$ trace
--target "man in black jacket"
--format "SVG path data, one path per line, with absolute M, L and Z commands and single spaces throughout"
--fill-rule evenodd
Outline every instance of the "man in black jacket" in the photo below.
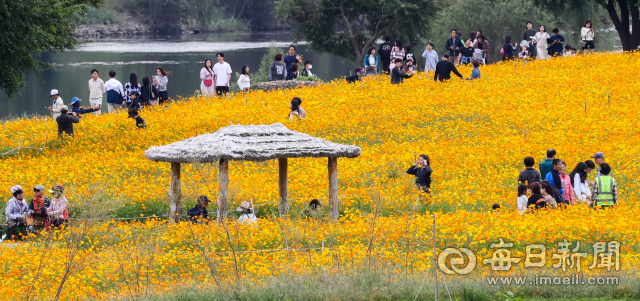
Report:
M 75 113 L 68 114 L 68 108 L 66 105 L 61 108 L 61 115 L 56 118 L 56 121 L 58 125 L 58 132 L 61 139 L 65 134 L 69 136 L 73 136 L 74 134 L 73 123 L 79 123 L 80 120 Z
M 412 77 L 415 73 L 416 72 L 410 71 L 409 71 L 406 75 L 402 69 L 402 64 L 403 60 L 398 58 L 397 58 L 393 61 L 396 65 L 396 67 L 392 69 L 391 84 L 399 84 L 403 82 L 403 79 Z
M 190 221 L 195 222 L 206 222 L 208 219 L 208 212 L 206 209 L 209 203 L 211 202 L 209 200 L 206 196 L 202 195 L 198 198 L 196 206 L 188 211 L 188 217 Z
M 442 60 L 436 64 L 436 68 L 434 77 L 434 81 L 441 80 L 439 81 L 451 80 L 451 72 L 452 72 L 462 79 L 464 79 L 462 75 L 458 72 L 454 64 L 449 61 L 449 54 L 444 54 Z
M 446 45 L 446 49 L 449 50 L 449 55 L 447 58 L 449 61 L 450 59 L 452 63 L 459 64 L 458 60 L 461 47 L 464 47 L 461 40 L 458 36 L 458 33 L 456 29 L 452 29 L 451 32 L 451 37 L 447 40 Z
M 389 35 L 385 35 L 384 38 L 385 42 L 380 45 L 378 50 L 378 54 L 379 54 L 383 72 L 389 72 L 390 60 L 391 51 L 393 47 L 393 45 L 390 41 L 392 40 L 391 39 Z
M 535 165 L 535 161 L 533 157 L 527 157 L 524 159 L 524 163 L 526 168 L 520 172 L 520 174 L 518 180 L 521 183 L 529 185 L 530 184 L 536 182 L 540 182 L 541 180 L 541 176 L 539 172 L 535 169 L 532 167 Z

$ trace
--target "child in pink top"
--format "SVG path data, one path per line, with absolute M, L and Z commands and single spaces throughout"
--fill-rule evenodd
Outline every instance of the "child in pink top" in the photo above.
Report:
M 575 203 L 575 199 L 573 191 L 572 183 L 570 178 L 566 173 L 566 163 L 562 162 L 561 167 L 561 171 L 560 169 L 559 174 L 564 192 L 563 196 L 566 204 L 570 204 L 574 205 Z

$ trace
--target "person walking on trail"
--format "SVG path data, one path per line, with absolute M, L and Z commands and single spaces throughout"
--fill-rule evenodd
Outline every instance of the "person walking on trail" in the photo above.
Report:
M 275 61 L 271 63 L 269 70 L 268 81 L 272 81 L 285 80 L 287 75 L 287 71 L 286 66 L 282 61 L 283 61 L 283 54 L 279 53 L 275 55 Z
M 210 59 L 206 59 L 204 63 L 204 67 L 200 71 L 201 84 L 200 89 L 202 95 L 209 96 L 213 96 L 215 93 L 215 88 L 213 82 L 214 74 L 212 61 Z
M 610 176 L 611 171 L 611 167 L 606 163 L 601 163 L 600 166 L 600 176 L 596 179 L 593 193 L 594 205 L 596 208 L 599 207 L 603 209 L 612 206 L 617 205 L 618 195 L 617 185 L 615 179 Z
M 198 222 L 206 222 L 209 218 L 207 208 L 210 202 L 207 196 L 202 195 L 197 198 L 197 204 L 193 208 L 189 210 L 187 214 L 190 221 L 195 223 Z
M 447 59 L 451 62 L 456 65 L 459 63 L 458 58 L 459 60 L 460 48 L 462 47 L 462 43 L 460 38 L 458 37 L 456 29 L 452 29 L 451 32 L 451 37 L 447 40 L 446 44 L 446 48 L 449 52 Z
M 248 222 L 246 223 L 252 224 L 257 223 L 257 218 L 255 214 L 253 212 L 251 204 L 247 201 L 243 201 L 240 206 L 235 210 L 242 213 L 243 214 L 239 217 L 238 222 L 243 223 Z
M 217 53 L 217 57 L 218 63 L 213 67 L 214 75 L 214 83 L 215 87 L 216 95 L 220 96 L 224 93 L 225 95 L 229 93 L 229 84 L 231 77 L 232 71 L 230 65 L 224 61 L 224 53 Z
M 535 34 L 536 54 L 536 59 L 539 60 L 544 60 L 548 58 L 548 39 L 550 39 L 550 37 L 546 30 L 546 26 L 542 25 L 541 25 L 538 32 Z
M 153 81 L 155 86 L 158 91 L 159 97 L 159 104 L 163 104 L 168 101 L 169 98 L 167 88 L 168 81 L 168 77 L 167 76 L 172 72 L 166 71 L 162 68 L 164 67 L 158 66 L 156 69 L 156 76 L 154 76 Z
M 44 227 L 47 219 L 46 209 L 50 206 L 50 199 L 45 195 L 44 186 L 38 185 L 33 188 L 34 196 L 31 201 L 29 205 L 29 210 L 26 217 L 27 230 L 33 233 L 37 231 L 34 229 Z
M 536 32 L 533 28 L 533 24 L 531 21 L 527 21 L 526 25 L 527 29 L 523 32 L 522 38 L 521 40 L 527 41 L 529 45 L 529 54 L 531 57 L 535 57 L 536 53 L 536 49 L 535 38 Z
M 541 174 L 542 179 L 546 179 L 547 174 L 553 170 L 553 165 L 552 163 L 555 158 L 556 160 L 556 151 L 553 149 L 548 149 L 546 153 L 547 154 L 547 158 L 539 164 L 540 176 Z
M 59 92 L 57 89 L 53 89 L 50 94 L 52 99 L 53 99 L 53 103 L 52 106 L 47 107 L 47 110 L 51 112 L 52 116 L 52 119 L 55 121 L 58 116 L 60 116 L 62 107 L 64 106 L 63 99 L 59 96 Z
M 380 58 L 380 62 L 382 66 L 382 71 L 384 72 L 388 72 L 390 71 L 389 67 L 391 59 L 391 51 L 393 47 L 393 45 L 391 42 L 391 38 L 389 35 L 385 35 L 384 40 L 385 42 L 380 45 L 378 51 Z
M 108 112 L 111 113 L 122 108 L 122 104 L 124 99 L 124 91 L 122 83 L 116 79 L 116 72 L 112 70 L 109 73 L 110 78 L 105 84 L 105 91 L 107 95 L 107 100 Z
M 52 195 L 54 197 L 50 205 L 47 210 L 51 226 L 55 227 L 59 227 L 62 225 L 67 223 L 68 219 L 68 200 L 64 195 L 65 187 L 61 185 L 55 185 L 49 191 Z
M 430 160 L 428 156 L 422 153 L 414 164 L 406 171 L 407 173 L 415 176 L 415 182 L 417 187 L 426 193 L 430 193 L 430 186 L 432 181 L 431 176 L 433 171 L 431 167 Z
M 58 133 L 60 138 L 62 138 L 66 135 L 67 136 L 74 136 L 74 132 L 73 123 L 79 123 L 80 119 L 75 113 L 68 114 L 68 108 L 65 104 L 61 110 L 61 115 L 56 118 L 56 121 L 58 125 Z
M 6 202 L 5 215 L 7 220 L 8 226 L 7 239 L 11 240 L 15 240 L 22 239 L 22 235 L 17 235 L 16 231 L 18 227 L 26 227 L 26 216 L 28 212 L 29 208 L 28 204 L 24 198 L 24 193 L 22 187 L 18 185 L 14 185 L 16 186 L 11 187 L 10 191 L 13 196 L 14 197 Z
M 284 62 L 286 66 L 287 73 L 286 80 L 291 80 L 292 78 L 292 72 L 291 68 L 294 63 L 300 65 L 298 66 L 303 65 L 303 61 L 302 61 L 300 56 L 296 54 L 296 48 L 294 45 L 290 45 L 289 48 L 288 52 L 289 54 L 284 58 Z
M 426 47 L 426 48 L 422 54 L 422 58 L 423 56 L 426 60 L 424 69 L 426 73 L 427 72 L 435 71 L 436 65 L 439 61 L 438 55 L 434 48 L 435 47 L 433 43 L 429 42 Z
M 463 80 L 464 78 L 458 71 L 453 62 L 450 61 L 449 54 L 444 54 L 442 60 L 436 64 L 436 68 L 434 74 L 434 81 L 440 80 L 442 82 L 446 81 L 451 79 L 451 74 L 452 72 Z
M 91 78 L 88 83 L 90 94 L 89 102 L 91 107 L 94 108 L 98 106 L 101 110 L 103 95 L 105 92 L 105 84 L 103 80 L 99 78 L 97 69 L 93 69 L 91 72 Z M 100 115 L 102 111 L 98 110 L 93 113 L 95 115 Z
M 535 161 L 533 157 L 525 157 L 524 160 L 525 169 L 521 171 L 519 175 L 518 180 L 520 183 L 528 184 L 526 185 L 536 182 L 540 182 L 541 180 L 541 176 L 539 172 L 532 167 L 535 165 Z
M 601 166 L 604 162 L 604 154 L 601 152 L 597 152 L 590 158 L 593 158 L 595 162 L 595 163 L 598 167 L 597 169 L 597 173 L 596 177 L 600 177 L 601 173 Z
M 394 62 L 396 67 L 392 69 L 391 84 L 401 84 L 405 78 L 406 79 L 410 78 L 416 73 L 411 71 L 406 74 L 405 73 L 402 69 L 402 64 L 403 60 L 399 58 L 396 58 Z
M 138 109 L 137 103 L 134 103 L 130 96 L 133 92 L 137 92 L 139 96 L 142 87 L 138 81 L 137 73 L 133 72 L 130 75 L 130 81 L 125 84 L 124 89 L 125 94 L 124 96 L 125 102 L 124 100 L 123 104 L 126 104 L 126 108 L 134 108 Z

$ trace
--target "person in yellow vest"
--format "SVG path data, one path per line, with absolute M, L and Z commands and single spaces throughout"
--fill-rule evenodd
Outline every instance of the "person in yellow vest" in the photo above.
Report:
M 602 208 L 609 207 L 617 205 L 617 201 L 618 197 L 617 188 L 615 180 L 610 176 L 611 168 L 608 163 L 602 163 L 600 166 L 600 176 L 596 180 L 593 195 L 593 199 L 595 200 L 593 205 L 597 208 L 598 206 Z

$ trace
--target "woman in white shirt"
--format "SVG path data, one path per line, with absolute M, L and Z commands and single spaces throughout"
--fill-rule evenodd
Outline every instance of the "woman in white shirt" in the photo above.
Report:
M 528 188 L 526 184 L 519 184 L 518 189 L 517 208 L 519 213 L 522 214 L 527 210 L 527 206 L 528 200 L 527 194 Z
M 593 40 L 594 36 L 594 29 L 591 27 L 593 26 L 591 21 L 587 20 L 581 30 L 582 49 L 585 53 L 594 52 L 595 52 L 595 45 Z
M 244 213 L 239 217 L 238 222 L 243 223 L 247 222 L 250 224 L 257 223 L 257 218 L 253 212 L 251 208 L 251 204 L 247 201 L 243 201 L 240 206 L 235 210 Z
M 548 49 L 547 51 L 548 46 L 547 39 L 551 38 L 550 37 L 548 33 L 546 31 L 546 27 L 543 25 L 541 25 L 539 30 L 540 31 L 536 33 L 535 38 L 535 43 L 537 43 L 537 47 L 536 58 L 538 60 L 544 60 L 548 58 Z
M 590 203 L 591 193 L 587 179 L 587 172 L 588 166 L 583 162 L 579 162 L 571 173 L 569 177 L 572 182 L 573 189 L 577 199 L 579 202 Z
M 202 95 L 211 95 L 211 96 L 215 95 L 215 87 L 213 84 L 214 73 L 212 69 L 212 61 L 206 58 L 204 66 L 200 71 L 201 85 L 200 90 Z
M 248 91 L 250 87 L 250 79 L 248 75 L 249 73 L 249 67 L 245 65 L 246 66 L 242 66 L 240 78 L 239 76 L 237 83 L 241 91 Z

